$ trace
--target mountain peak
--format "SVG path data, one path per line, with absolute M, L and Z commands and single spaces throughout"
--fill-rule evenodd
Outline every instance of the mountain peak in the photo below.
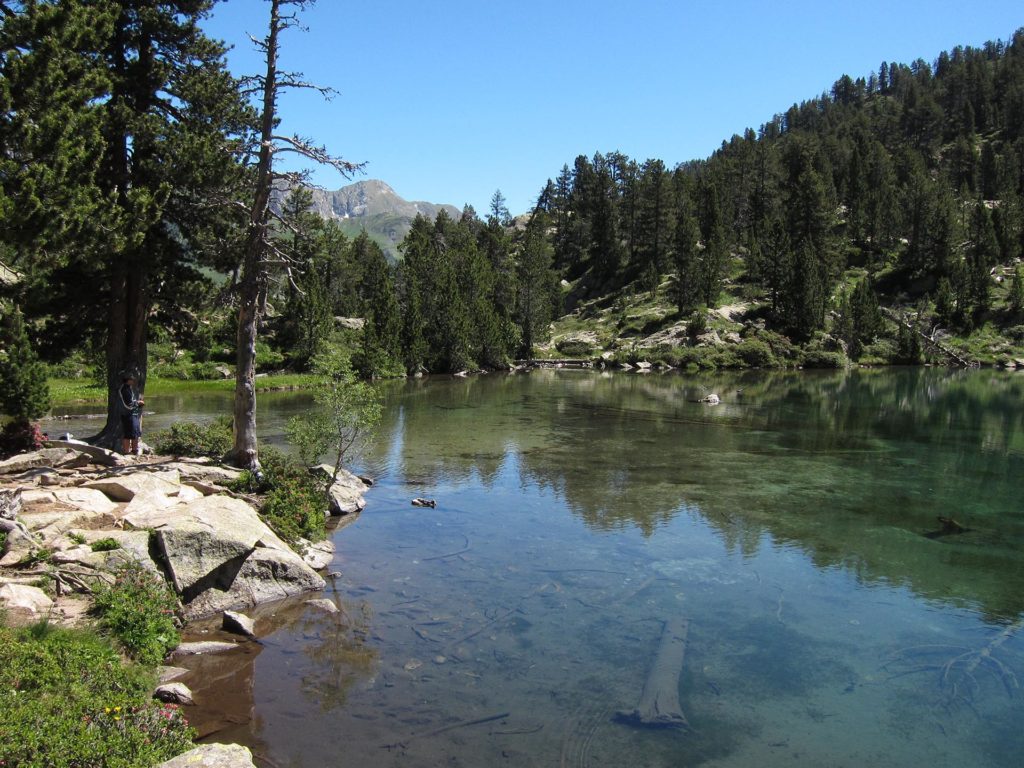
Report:
M 364 230 L 378 243 L 390 258 L 399 259 L 400 255 L 397 247 L 409 230 L 413 219 L 420 214 L 431 220 L 435 219 L 439 211 L 444 209 L 454 218 L 461 216 L 461 210 L 452 205 L 405 200 L 387 183 L 376 178 L 358 181 L 334 191 L 315 188 L 310 189 L 312 200 L 311 209 L 325 219 L 336 221 L 348 235 L 355 236 Z

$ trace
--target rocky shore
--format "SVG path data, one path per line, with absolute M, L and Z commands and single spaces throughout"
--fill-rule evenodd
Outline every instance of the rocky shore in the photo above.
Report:
M 259 500 L 230 490 L 240 471 L 206 460 L 153 456 L 125 456 L 89 446 L 55 440 L 41 450 L 0 461 L 0 534 L 5 534 L 0 554 L 0 603 L 9 623 L 26 624 L 43 619 L 73 626 L 86 621 L 92 591 L 104 583 L 112 583 L 117 570 L 132 561 L 165 579 L 181 600 L 181 616 L 186 622 L 224 615 L 224 626 L 242 640 L 247 634 L 244 614 L 235 614 L 280 599 L 322 590 L 326 584 L 319 572 L 333 562 L 334 549 L 331 541 L 285 543 L 256 513 Z M 363 509 L 367 482 L 343 470 L 331 491 L 330 514 L 352 518 Z M 251 766 L 248 750 L 235 746 L 205 745 L 166 765 Z M 197 649 L 183 643 L 177 653 L 218 649 Z M 177 693 L 160 688 L 156 695 L 174 697 Z M 186 688 L 179 703 L 191 704 Z

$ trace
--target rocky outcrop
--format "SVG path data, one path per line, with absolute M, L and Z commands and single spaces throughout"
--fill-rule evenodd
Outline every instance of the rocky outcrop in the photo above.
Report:
M 100 456 L 100 469 L 83 470 L 95 452 L 70 444 L 14 458 L 5 463 L 8 472 L 19 473 L 5 483 L 20 490 L 18 515 L 3 522 L 6 541 L 0 557 L 0 566 L 29 565 L 43 556 L 83 586 L 104 578 L 130 559 L 165 576 L 185 603 L 184 616 L 191 619 L 231 609 L 247 609 L 259 603 L 324 588 L 324 581 L 315 571 L 332 563 L 335 554 L 332 543 L 299 541 L 296 552 L 265 524 L 249 501 L 228 492 L 225 487 L 240 476 L 237 470 L 202 461 L 140 461 L 130 457 L 118 457 L 132 463 L 111 470 L 106 456 Z M 352 514 L 362 509 L 367 482 L 343 470 L 332 492 L 334 514 Z M 115 545 L 93 550 L 92 545 L 100 539 L 112 539 Z M 40 488 L 41 472 L 53 483 Z
M 330 503 L 329 511 L 332 516 L 342 516 L 359 512 L 365 507 L 365 493 L 370 484 L 354 474 L 344 469 L 340 469 L 334 482 L 328 492 Z M 315 467 L 312 471 L 328 480 L 334 471 L 334 467 L 325 464 Z
M 245 747 L 235 744 L 206 744 L 197 747 L 155 767 L 158 768 L 255 768 L 250 750 Z

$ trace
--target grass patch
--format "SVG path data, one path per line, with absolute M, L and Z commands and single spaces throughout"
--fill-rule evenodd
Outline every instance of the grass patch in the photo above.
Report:
M 192 748 L 193 733 L 178 708 L 153 702 L 149 696 L 155 681 L 152 672 L 134 664 L 125 665 L 110 643 L 90 632 L 55 628 L 44 622 L 22 630 L 0 627 L 0 764 L 25 768 L 71 766 L 117 768 L 147 768 Z
M 174 395 L 213 392 L 233 393 L 235 384 L 234 379 L 189 380 L 173 379 L 150 376 L 146 382 L 145 394 L 149 396 Z M 54 408 L 61 405 L 89 403 L 102 405 L 106 403 L 106 394 L 105 390 L 86 379 L 49 379 L 51 399 Z M 283 373 L 260 376 L 256 379 L 257 393 L 282 389 L 309 389 L 314 379 L 310 374 Z

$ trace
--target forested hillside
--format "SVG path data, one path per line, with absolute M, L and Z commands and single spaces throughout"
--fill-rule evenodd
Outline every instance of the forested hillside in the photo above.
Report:
M 370 237 L 350 235 L 314 213 L 310 193 L 301 190 L 284 202 L 273 225 L 276 243 L 260 305 L 259 368 L 305 370 L 325 345 L 348 346 L 364 375 L 384 376 L 506 366 L 515 358 L 535 356 L 663 360 L 678 366 L 829 365 L 952 360 L 924 338 L 935 339 L 967 361 L 1024 364 L 1024 289 L 1019 262 L 1024 243 L 1024 29 L 1009 41 L 943 52 L 932 62 L 882 63 L 876 72 L 838 78 L 827 91 L 723 142 L 712 157 L 671 166 L 665 159 L 634 160 L 615 151 L 580 156 L 542 183 L 534 210 L 513 219 L 497 191 L 488 212 L 415 218 L 393 265 Z M 7 306 L 20 305 L 34 349 L 61 375 L 115 370 L 111 340 L 135 332 L 152 373 L 188 378 L 216 376 L 233 365 L 245 202 L 252 196 L 254 117 L 218 46 L 199 35 L 189 13 L 202 15 L 209 2 L 169 15 L 146 88 L 138 87 L 139 66 L 120 66 L 118 56 L 137 63 L 152 41 L 116 35 L 119 3 L 107 1 L 98 15 L 79 3 L 7 3 L 0 52 L 0 264 Z M 118 291 L 127 286 L 135 304 L 119 307 Z

